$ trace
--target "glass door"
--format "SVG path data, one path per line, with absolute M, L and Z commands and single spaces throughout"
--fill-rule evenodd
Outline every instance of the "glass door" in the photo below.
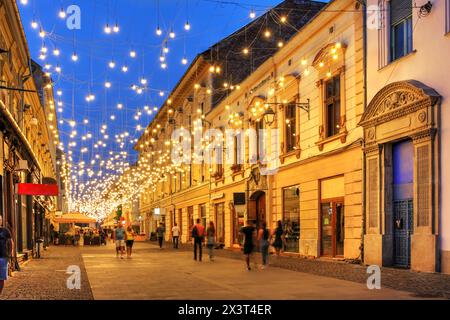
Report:
M 321 255 L 326 256 L 332 256 L 332 208 L 331 203 L 322 203 L 321 210 Z
M 337 200 L 329 201 L 323 201 L 321 205 L 321 255 L 335 257 L 344 255 L 345 222 L 344 217 L 344 202 L 342 198 Z

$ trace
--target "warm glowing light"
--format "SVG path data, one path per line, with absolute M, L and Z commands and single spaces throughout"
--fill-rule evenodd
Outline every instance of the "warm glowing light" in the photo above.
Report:
M 114 61 L 110 61 L 108 65 L 110 66 L 108 67 L 112 69 L 115 68 L 116 65 Z
M 111 26 L 110 28 L 109 24 L 106 24 L 105 28 L 104 26 L 104 31 L 106 34 L 110 34 L 111 32 Z
M 160 27 L 158 26 L 156 30 L 156 34 L 159 36 L 163 35 L 162 34 L 162 31 Z
M 74 62 L 78 61 L 78 57 L 77 53 L 73 53 L 71 58 L 73 62 L 74 60 Z
M 131 50 L 129 54 L 131 58 L 135 58 L 137 54 L 136 55 L 136 51 L 132 50 Z
M 256 14 L 254 10 L 252 9 L 249 15 L 250 18 L 253 19 L 256 17 Z
M 243 52 L 246 56 L 249 52 L 249 49 L 248 48 L 244 48 L 243 51 Z
M 38 24 L 34 19 L 31 23 L 31 27 L 34 29 L 37 29 L 38 28 Z
M 61 19 L 65 19 L 66 17 L 66 13 L 64 9 L 65 8 L 61 8 L 59 12 L 59 16 Z
M 189 31 L 191 27 L 189 22 L 187 21 L 184 26 L 184 29 L 187 31 Z

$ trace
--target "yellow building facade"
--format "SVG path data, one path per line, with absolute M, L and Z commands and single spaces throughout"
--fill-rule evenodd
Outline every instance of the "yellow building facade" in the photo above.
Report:
M 280 220 L 286 233 L 284 252 L 315 257 L 324 256 L 358 260 L 361 254 L 362 224 L 362 129 L 357 126 L 364 111 L 363 70 L 363 14 L 353 1 L 333 1 L 304 25 L 285 43 L 278 42 L 279 50 L 238 83 L 217 78 L 216 73 L 224 65 L 219 60 L 205 59 L 201 54 L 188 70 L 135 147 L 140 153 L 140 165 L 153 164 L 154 175 L 158 175 L 158 165 L 164 168 L 171 165 L 170 173 L 160 178 L 160 182 L 141 194 L 141 215 L 146 218 L 146 232 L 153 232 L 158 222 L 165 222 L 168 240 L 175 221 L 182 228 L 181 241 L 190 241 L 190 229 L 198 217 L 205 224 L 213 220 L 217 231 L 217 241 L 228 247 L 238 247 L 240 240 L 239 230 L 247 220 L 256 220 L 258 224 L 265 222 L 272 230 Z M 223 148 L 210 151 L 214 160 L 225 159 L 208 164 L 176 165 L 165 162 L 180 145 L 172 135 L 174 128 L 187 128 L 192 134 L 191 143 L 197 131 L 212 128 L 221 131 Z M 227 95 L 214 106 L 214 97 L 220 86 Z M 226 133 L 230 129 L 243 131 L 235 138 L 228 139 Z M 242 63 L 246 63 L 246 54 L 243 50 Z M 238 149 L 243 159 L 239 162 Z

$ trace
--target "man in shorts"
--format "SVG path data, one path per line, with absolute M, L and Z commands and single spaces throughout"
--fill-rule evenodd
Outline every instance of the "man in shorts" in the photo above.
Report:
M 0 296 L 4 287 L 4 283 L 8 278 L 8 265 L 9 257 L 12 256 L 12 251 L 13 247 L 11 234 L 8 229 L 3 227 L 3 219 L 0 214 Z
M 118 258 L 119 254 L 120 251 L 120 258 L 122 259 L 124 258 L 125 246 L 125 231 L 121 222 L 115 231 L 116 253 Z

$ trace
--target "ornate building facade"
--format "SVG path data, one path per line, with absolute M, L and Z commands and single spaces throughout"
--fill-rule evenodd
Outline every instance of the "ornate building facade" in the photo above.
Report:
M 450 148 L 446 142 L 449 138 L 449 99 L 450 89 L 444 80 L 450 67 L 446 54 L 450 51 L 449 26 L 450 16 L 449 1 L 444 0 L 436 1 L 430 6 L 424 1 L 371 1 L 367 2 L 369 7 L 379 6 L 379 10 L 368 12 L 374 23 L 367 28 L 367 107 L 360 124 L 364 128 L 365 180 L 366 197 L 365 218 L 364 261 L 369 264 L 402 266 L 415 270 L 432 272 L 439 271 L 450 273 L 450 200 L 445 195 L 449 193 L 448 186 L 450 171 L 448 164 Z
M 56 148 L 59 142 L 56 114 L 51 80 L 36 63 L 32 62 L 20 18 L 17 6 L 15 1 L 0 1 L 0 161 L 1 191 L 2 195 L 1 212 L 5 226 L 10 229 L 14 239 L 16 255 L 19 261 L 29 258 L 36 249 L 36 240 L 42 238 L 46 240 L 48 234 L 49 220 L 57 207 L 57 197 L 41 197 L 16 195 L 16 183 L 56 183 L 58 179 L 58 174 L 56 166 Z

